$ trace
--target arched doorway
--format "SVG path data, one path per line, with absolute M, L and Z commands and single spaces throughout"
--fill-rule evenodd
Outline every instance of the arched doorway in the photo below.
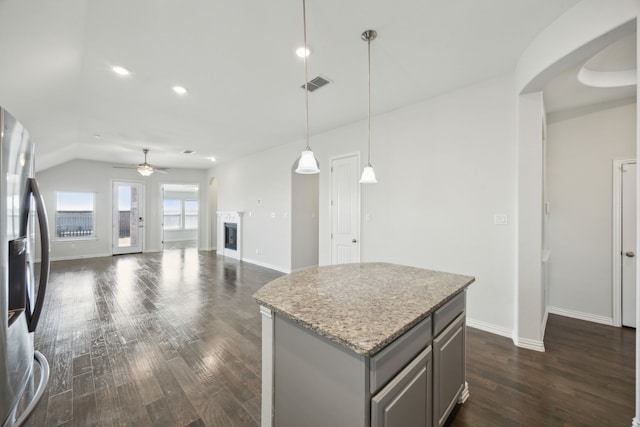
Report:
M 319 257 L 319 174 L 313 174 L 307 175 L 295 173 L 295 164 L 291 172 L 292 179 L 291 220 L 291 270 L 294 271 L 309 266 L 318 265 Z

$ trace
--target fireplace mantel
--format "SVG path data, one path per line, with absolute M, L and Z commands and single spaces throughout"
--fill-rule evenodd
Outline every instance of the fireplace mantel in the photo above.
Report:
M 217 211 L 217 215 L 218 219 L 217 224 L 217 253 L 221 255 L 231 257 L 231 258 L 242 259 L 242 211 Z M 232 224 L 236 225 L 236 250 L 226 247 L 227 237 L 225 224 Z

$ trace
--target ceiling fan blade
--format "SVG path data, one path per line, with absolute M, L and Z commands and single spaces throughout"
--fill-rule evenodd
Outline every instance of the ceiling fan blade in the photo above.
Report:
M 154 172 L 157 172 L 163 174 L 167 174 L 169 173 L 167 168 L 154 168 Z
M 114 165 L 113 168 L 130 169 L 136 169 L 139 167 L 135 166 L 120 166 Z

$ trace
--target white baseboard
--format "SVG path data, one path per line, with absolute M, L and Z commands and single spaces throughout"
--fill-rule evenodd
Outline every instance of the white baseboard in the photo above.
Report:
M 467 318 L 467 326 L 512 339 L 515 345 L 519 347 L 533 350 L 543 352 L 545 351 L 544 342 L 542 341 L 520 338 L 514 338 L 512 329 L 510 329 L 479 321 Z
M 546 331 L 546 324 L 547 326 L 549 312 L 548 307 L 547 307 L 544 314 L 541 327 L 542 331 L 541 335 L 543 341 Z
M 55 257 L 51 257 L 50 260 L 53 261 L 62 261 L 71 260 L 86 259 L 90 258 L 109 257 L 113 255 L 110 253 L 98 253 L 96 254 L 74 255 L 69 256 Z
M 263 267 L 278 271 L 286 274 L 290 274 L 291 270 L 287 268 L 285 268 L 262 262 L 248 258 L 243 257 L 241 261 L 246 262 L 253 264 Z
M 468 318 L 467 317 L 466 322 L 467 326 L 487 332 L 501 336 L 507 337 L 508 338 L 512 338 L 513 330 L 484 322 Z
M 535 340 L 524 338 L 517 338 L 515 343 L 518 347 L 532 350 L 541 352 L 545 352 L 544 341 Z
M 555 314 L 563 316 L 577 319 L 606 325 L 613 326 L 613 318 L 604 316 L 564 309 L 556 307 L 548 306 L 547 309 L 548 313 Z

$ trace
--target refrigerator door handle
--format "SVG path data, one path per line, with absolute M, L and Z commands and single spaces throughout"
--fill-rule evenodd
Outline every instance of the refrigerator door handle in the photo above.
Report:
M 29 191 L 34 197 L 36 210 L 40 232 L 41 250 L 41 265 L 39 282 L 36 299 L 32 310 L 26 310 L 28 328 L 29 332 L 34 332 L 37 326 L 44 302 L 45 294 L 49 276 L 50 266 L 50 256 L 49 251 L 50 247 L 47 215 L 43 199 L 38 187 L 37 182 L 34 178 L 28 178 L 28 185 Z M 31 302 L 28 303 L 31 307 Z

